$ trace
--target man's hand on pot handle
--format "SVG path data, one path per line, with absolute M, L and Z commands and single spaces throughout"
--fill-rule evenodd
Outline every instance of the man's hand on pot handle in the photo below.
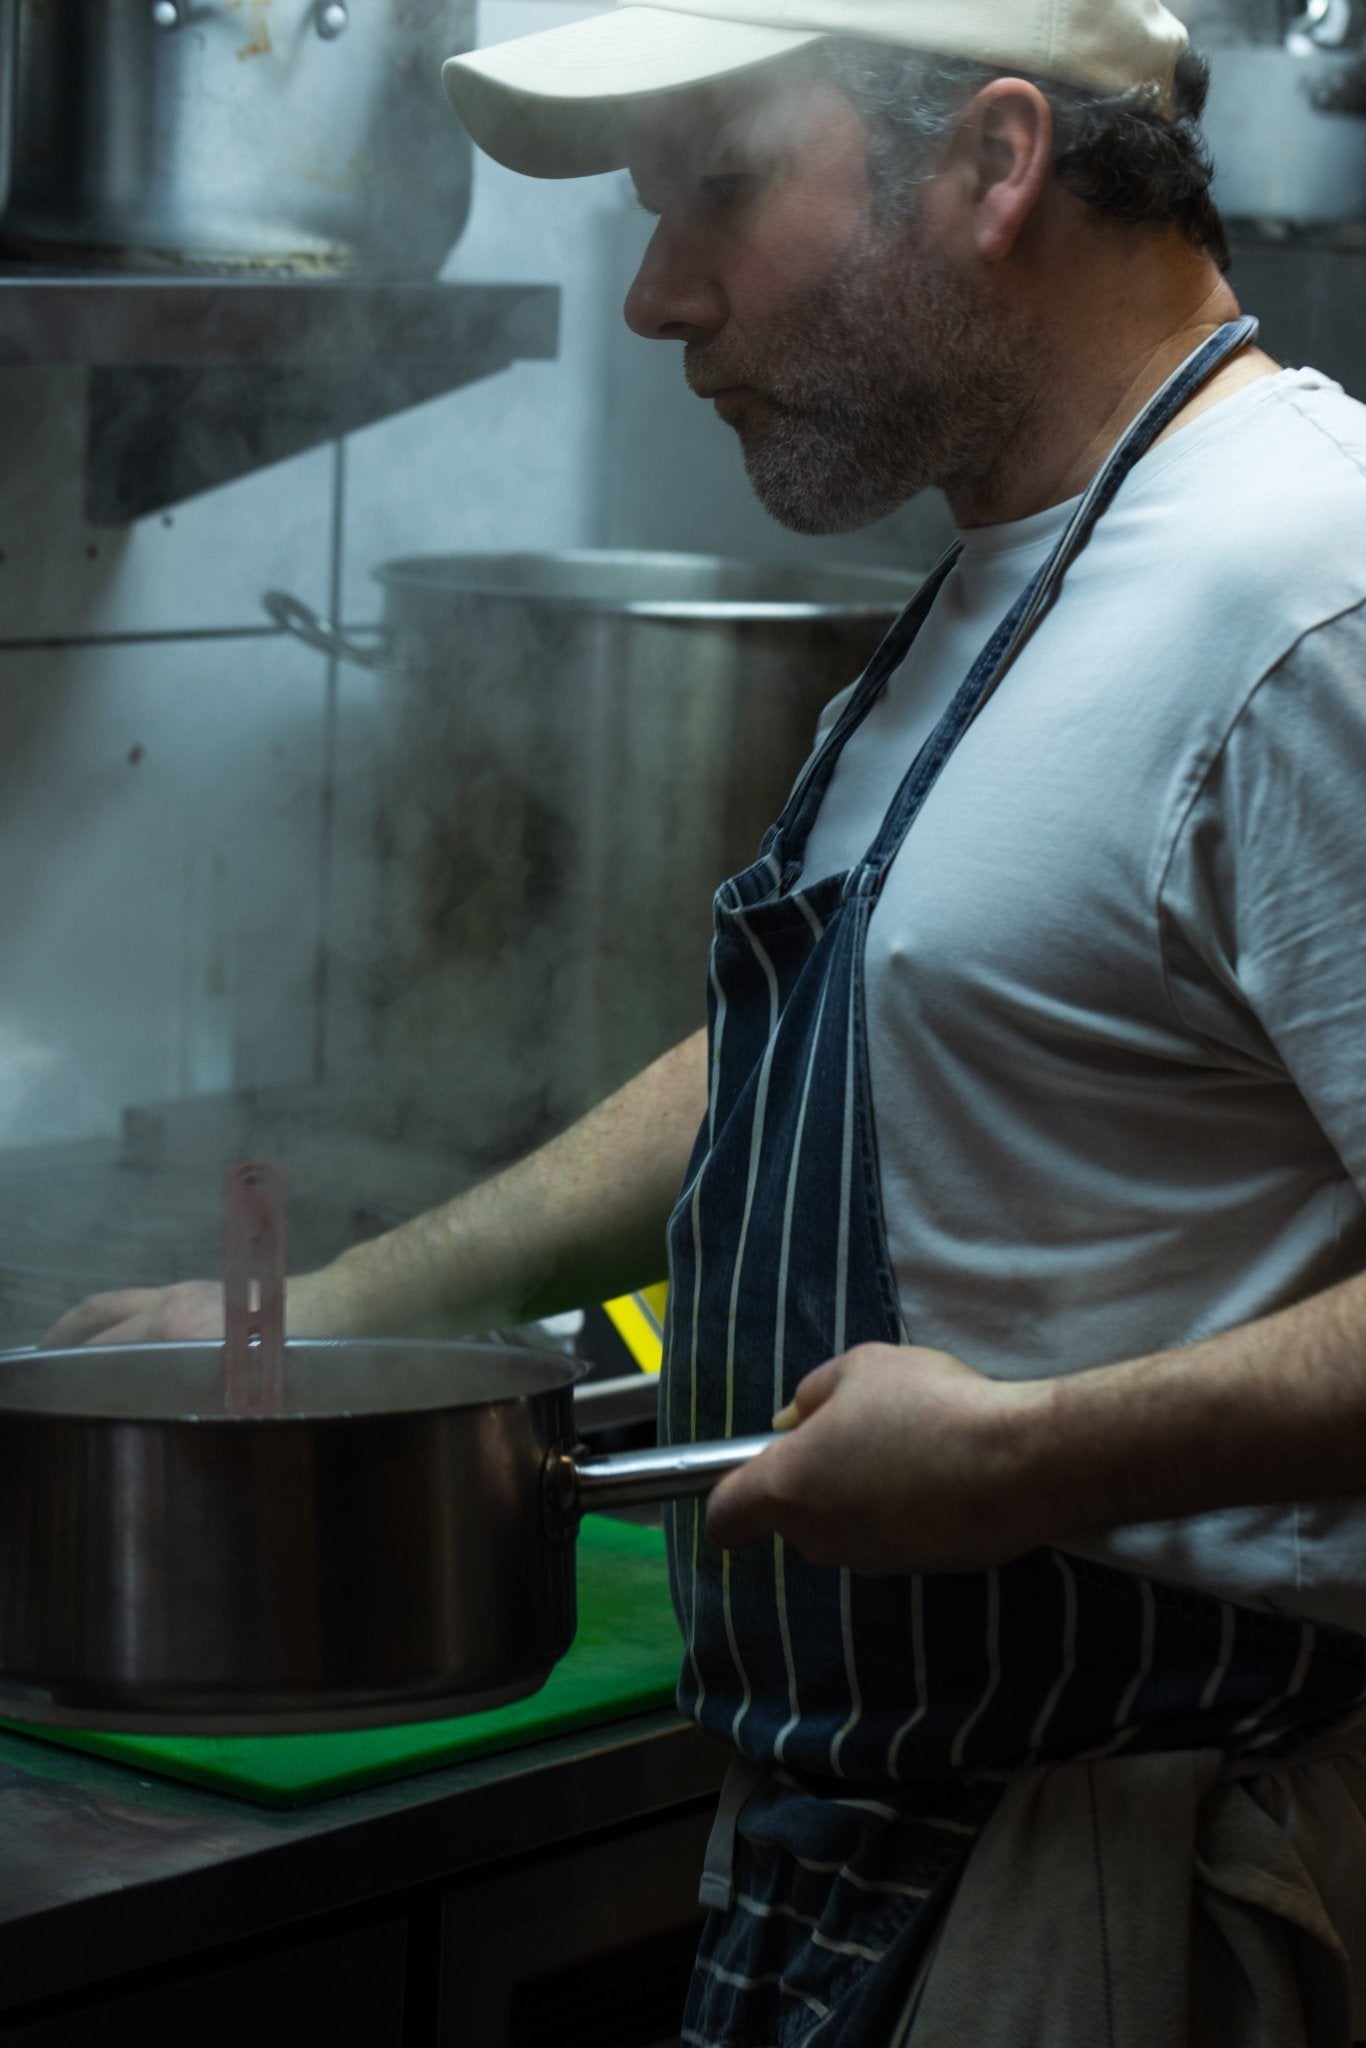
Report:
M 1056 1507 L 1030 1467 L 1049 1396 L 1049 1381 L 1006 1382 L 987 1378 L 945 1352 L 867 1343 L 822 1366 L 801 1380 L 791 1407 L 774 1419 L 783 1439 L 716 1486 L 708 1502 L 707 1531 L 722 1545 L 736 1549 L 778 1533 L 813 1563 L 845 1566 L 863 1573 L 972 1570 L 1007 1560 L 1057 1536 Z

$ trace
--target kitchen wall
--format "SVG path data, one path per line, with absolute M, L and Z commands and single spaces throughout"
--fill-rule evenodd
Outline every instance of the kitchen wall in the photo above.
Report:
M 433 1197 L 465 1170 L 446 1139 L 386 1120 L 375 1071 L 370 976 L 382 940 L 375 835 L 375 681 L 272 630 L 260 594 L 276 584 L 355 624 L 378 616 L 372 566 L 402 553 L 604 545 L 697 548 L 787 560 L 839 556 L 921 568 L 943 541 L 947 516 L 935 498 L 834 547 L 783 533 L 752 504 L 729 432 L 683 390 L 676 353 L 629 337 L 617 309 L 648 226 L 620 176 L 562 183 L 521 180 L 479 159 L 469 224 L 442 273 L 453 280 L 558 283 L 563 295 L 560 357 L 523 364 L 121 529 L 91 527 L 83 515 L 85 371 L 65 368 L 0 369 L 0 1342 L 26 1340 L 73 1291 L 196 1268 L 213 1255 L 217 1165 L 259 1144 L 286 1154 L 295 1178 L 298 1255 L 313 1255 Z M 1364 391 L 1363 257 L 1271 251 L 1248 262 L 1268 324 Z M 484 0 L 479 36 L 493 41 L 589 11 L 572 0 Z

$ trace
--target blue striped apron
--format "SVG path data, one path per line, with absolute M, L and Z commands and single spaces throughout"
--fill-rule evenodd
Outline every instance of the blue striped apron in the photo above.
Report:
M 733 1904 L 709 1916 L 683 2037 L 694 2045 L 893 2041 L 925 1935 L 999 1794 L 983 1773 L 1055 1759 L 1193 1746 L 1277 1757 L 1366 1697 L 1366 1641 L 1043 1549 L 983 1573 L 872 1578 L 809 1563 L 779 1539 L 729 1554 L 708 1541 L 697 1502 L 669 1510 L 672 1587 L 686 1642 L 679 1704 L 756 1768 L 734 1837 Z M 906 1341 L 883 1220 L 869 1077 L 863 970 L 867 926 L 891 865 L 943 763 L 1056 597 L 1066 570 L 1133 466 L 1206 377 L 1257 332 L 1246 318 L 1223 327 L 1187 360 L 1123 437 L 1085 494 L 1054 551 L 997 629 L 907 773 L 865 858 L 850 871 L 798 888 L 806 838 L 842 748 L 902 662 L 956 556 L 946 556 L 888 637 L 749 868 L 717 891 L 709 993 L 709 1106 L 669 1228 L 670 1282 L 661 1425 L 670 1442 L 763 1432 L 806 1372 L 857 1343 Z

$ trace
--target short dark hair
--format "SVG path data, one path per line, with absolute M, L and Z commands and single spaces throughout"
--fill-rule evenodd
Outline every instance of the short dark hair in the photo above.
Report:
M 1177 62 L 1173 118 L 1167 118 L 1154 85 L 1109 94 L 980 64 L 847 37 L 832 37 L 815 46 L 815 59 L 865 118 L 870 134 L 870 166 L 879 207 L 889 217 L 903 216 L 914 203 L 914 190 L 927 178 L 967 101 L 993 78 L 1025 75 L 1048 99 L 1054 118 L 1054 171 L 1065 188 L 1108 217 L 1133 226 L 1173 226 L 1226 271 L 1231 257 L 1225 227 L 1209 193 L 1214 169 L 1199 124 L 1210 82 L 1205 60 L 1188 48 Z

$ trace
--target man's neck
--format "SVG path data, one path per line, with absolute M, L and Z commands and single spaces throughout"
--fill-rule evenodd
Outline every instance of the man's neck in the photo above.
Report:
M 1193 251 L 1174 262 L 1170 245 L 1099 267 L 1088 276 L 1085 300 L 1046 302 L 1038 326 L 1044 375 L 1037 379 L 1026 420 L 1010 447 L 1000 452 L 989 476 L 952 482 L 944 487 L 957 524 L 963 529 L 1018 520 L 1076 496 L 1084 489 L 1124 432 L 1182 361 L 1240 310 L 1230 288 L 1212 263 Z M 1250 343 L 1202 384 L 1158 439 L 1164 441 L 1238 388 L 1275 372 L 1279 365 Z

